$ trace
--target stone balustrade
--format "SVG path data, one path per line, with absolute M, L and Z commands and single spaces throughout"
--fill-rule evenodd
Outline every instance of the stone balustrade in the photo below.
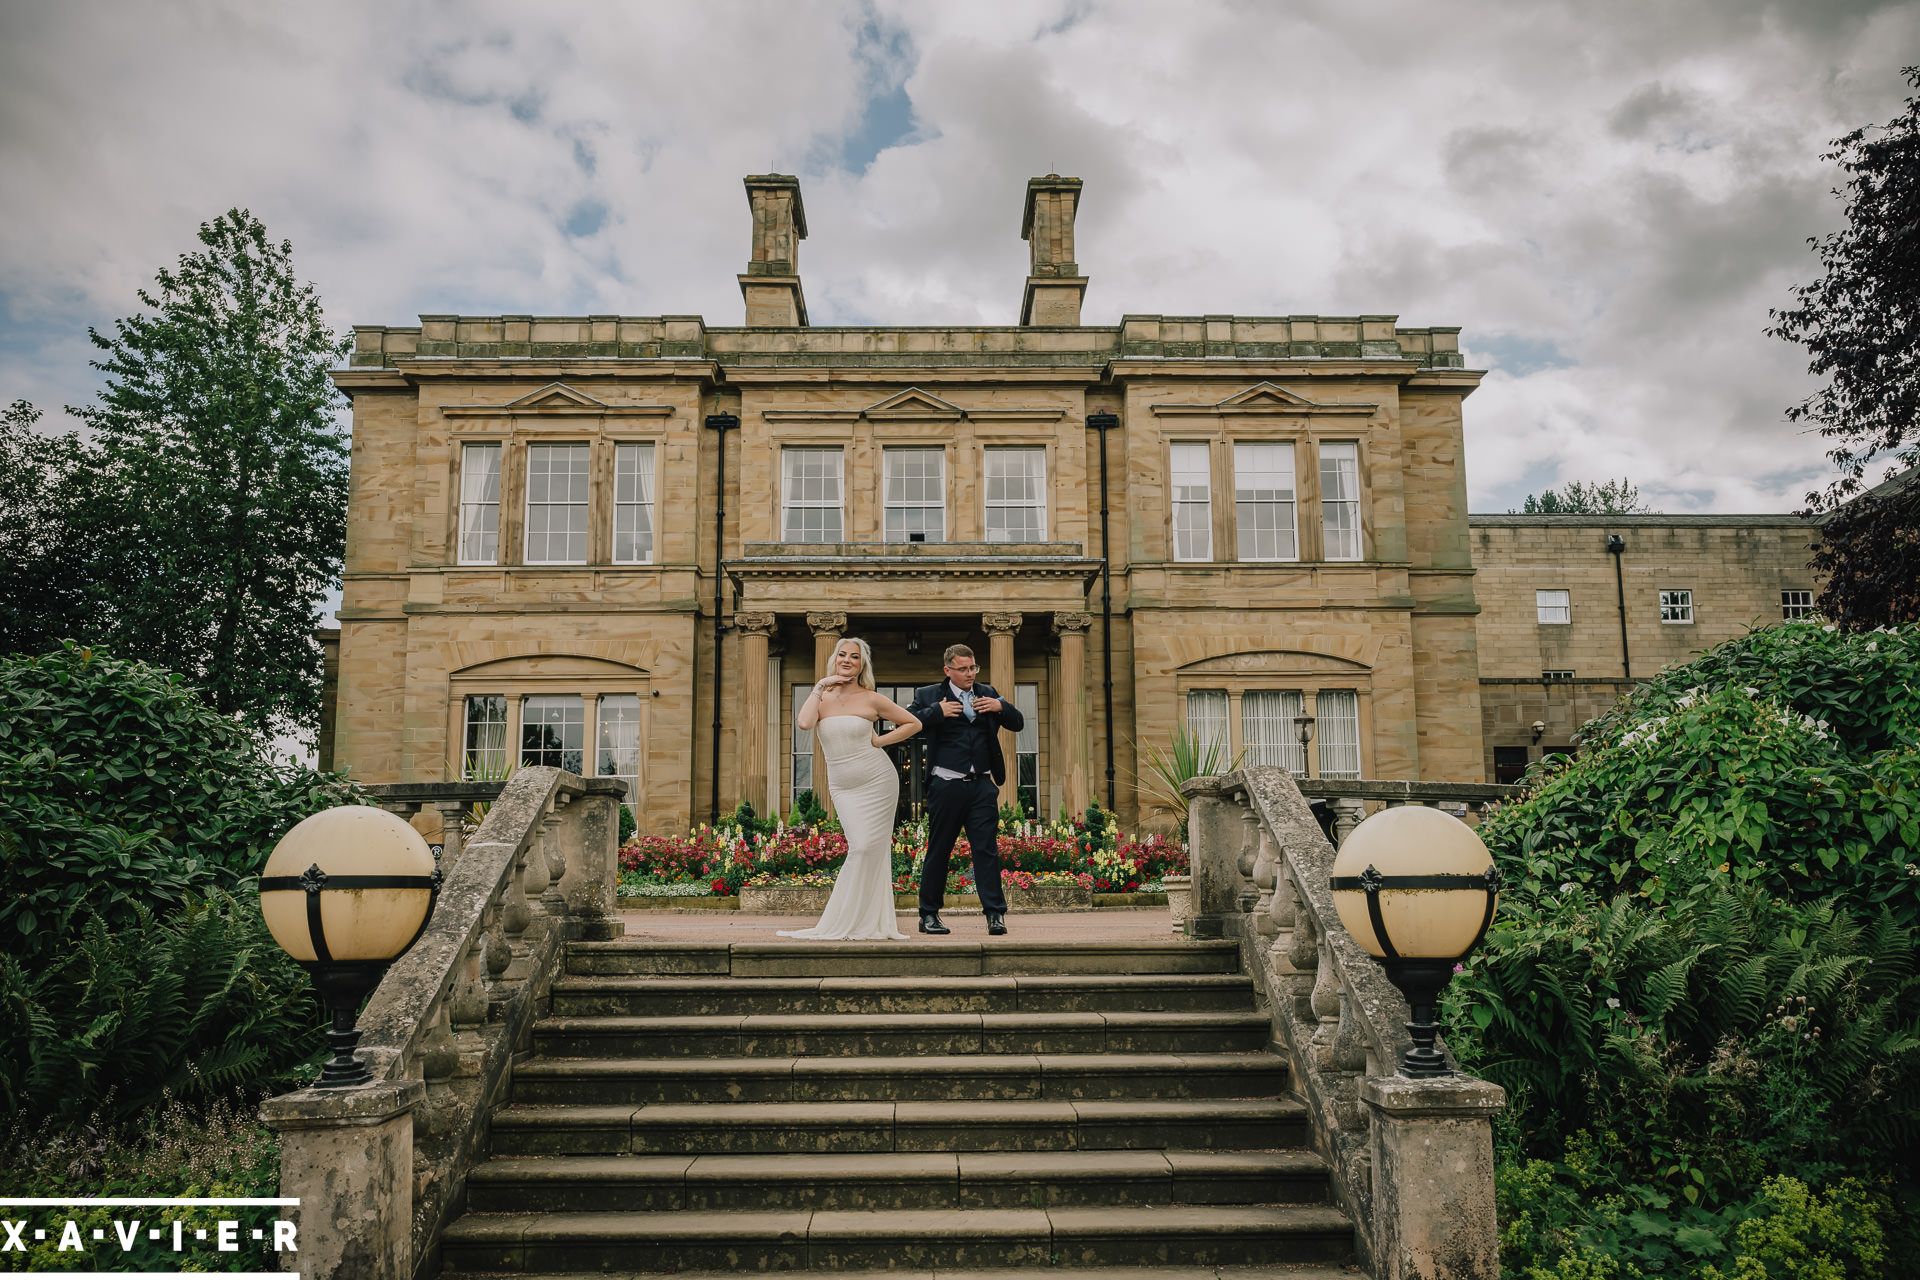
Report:
M 523 1050 L 571 939 L 606 940 L 623 930 L 613 914 L 619 807 L 625 784 L 613 779 L 585 779 L 553 768 L 522 768 L 506 783 L 445 783 L 375 788 L 383 804 L 404 816 L 432 804 L 446 817 L 443 885 L 432 918 L 414 946 L 390 968 L 360 1017 L 360 1053 L 374 1076 L 366 1085 L 331 1089 L 305 1088 L 267 1100 L 260 1113 L 281 1139 L 281 1195 L 300 1197 L 298 1269 L 313 1278 L 404 1280 L 432 1269 L 439 1230 L 458 1205 L 465 1176 L 483 1145 L 489 1109 L 507 1094 L 515 1052 Z M 462 848 L 462 817 L 476 801 L 490 804 L 484 820 Z
M 1281 768 L 1256 767 L 1187 782 L 1192 882 L 1191 935 L 1239 939 L 1243 961 L 1271 1013 L 1275 1048 L 1286 1055 L 1298 1091 L 1309 1108 L 1316 1144 L 1332 1166 L 1334 1192 L 1359 1226 L 1357 1246 L 1378 1280 L 1496 1280 L 1499 1243 L 1495 1225 L 1491 1122 L 1506 1100 L 1500 1087 L 1468 1075 L 1415 1080 L 1397 1074 L 1399 1055 L 1412 1044 L 1405 1026 L 1411 1011 L 1378 962 L 1359 947 L 1338 919 L 1328 882 L 1335 853 L 1292 776 Z M 1394 797 L 1338 796 L 1334 801 L 1343 839 L 1367 798 L 1419 802 L 1410 791 Z

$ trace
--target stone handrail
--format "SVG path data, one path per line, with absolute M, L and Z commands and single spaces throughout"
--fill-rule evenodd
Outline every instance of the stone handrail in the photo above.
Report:
M 281 1134 L 281 1195 L 300 1195 L 300 1269 L 312 1276 L 400 1280 L 431 1271 L 440 1228 L 458 1206 L 466 1174 L 485 1143 L 487 1115 L 510 1085 L 513 1055 L 524 1049 L 570 940 L 614 938 L 622 928 L 613 916 L 618 814 L 624 784 L 615 779 L 585 779 L 553 768 L 522 768 L 507 783 L 420 785 L 379 789 L 383 803 L 401 812 L 430 802 L 447 810 L 445 877 L 432 917 L 419 939 L 388 971 L 361 1015 L 359 1053 L 374 1075 L 370 1083 L 350 1088 L 307 1088 L 267 1100 L 261 1116 Z M 461 812 L 476 799 L 492 801 L 479 830 L 461 847 Z
M 1468 1075 L 1414 1081 L 1397 1073 L 1399 1055 L 1412 1044 L 1405 1026 L 1411 1011 L 1378 962 L 1358 946 L 1337 917 L 1328 882 L 1335 854 L 1290 773 L 1277 767 L 1254 767 L 1182 784 L 1189 801 L 1189 844 L 1192 866 L 1190 933 L 1240 939 L 1243 963 L 1272 1015 L 1274 1046 L 1288 1057 L 1292 1078 L 1309 1111 L 1316 1145 L 1331 1164 L 1335 1196 L 1357 1222 L 1357 1245 L 1379 1280 L 1495 1280 L 1498 1274 L 1490 1120 L 1504 1103 L 1503 1090 Z M 1357 818 L 1358 797 L 1341 798 L 1345 829 Z

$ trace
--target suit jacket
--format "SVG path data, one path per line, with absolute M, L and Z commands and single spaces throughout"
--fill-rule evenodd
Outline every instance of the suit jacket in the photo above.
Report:
M 1000 712 L 980 713 L 970 722 L 964 715 L 946 718 L 939 704 L 944 699 L 956 698 L 947 679 L 939 682 L 916 689 L 913 702 L 908 709 L 919 720 L 928 738 L 926 759 L 928 771 L 938 765 L 964 773 L 984 768 L 998 785 L 1004 785 L 1007 772 L 998 734 L 1002 728 L 1017 732 L 1024 728 L 1024 717 L 1018 709 L 1004 699 Z M 971 692 L 977 697 L 1003 698 L 991 685 L 976 681 Z

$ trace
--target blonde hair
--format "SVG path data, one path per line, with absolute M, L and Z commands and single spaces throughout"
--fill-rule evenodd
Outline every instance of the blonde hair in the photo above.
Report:
M 864 639 L 856 637 L 843 637 L 836 645 L 833 656 L 837 659 L 841 646 L 850 643 L 856 646 L 861 657 L 862 667 L 855 681 L 860 687 L 872 692 L 877 688 L 873 670 L 873 663 L 870 646 Z

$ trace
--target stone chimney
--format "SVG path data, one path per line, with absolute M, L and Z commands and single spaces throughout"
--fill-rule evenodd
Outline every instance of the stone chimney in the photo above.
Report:
M 1079 326 L 1087 278 L 1079 274 L 1074 247 L 1074 224 L 1082 179 L 1051 174 L 1028 181 L 1021 234 L 1031 245 L 1031 265 L 1024 292 L 1020 321 L 1023 326 Z
M 749 176 L 744 180 L 752 215 L 752 254 L 746 273 L 738 277 L 745 304 L 747 327 L 793 327 L 809 325 L 797 264 L 797 244 L 808 235 L 798 179 L 792 175 L 765 174 Z

